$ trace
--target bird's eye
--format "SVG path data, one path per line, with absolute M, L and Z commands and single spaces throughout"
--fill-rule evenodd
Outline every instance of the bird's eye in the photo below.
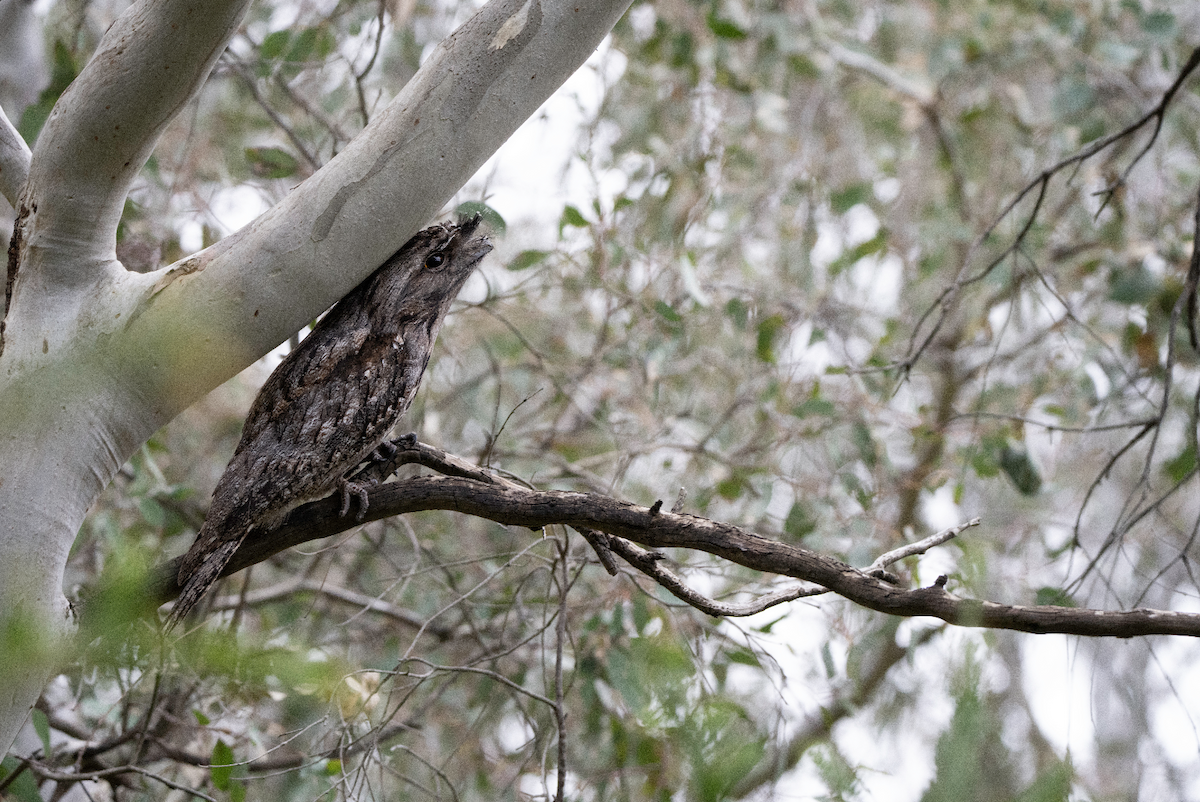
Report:
M 443 252 L 436 252 L 427 257 L 425 264 L 425 267 L 430 268 L 436 268 L 442 266 L 445 261 L 445 256 Z

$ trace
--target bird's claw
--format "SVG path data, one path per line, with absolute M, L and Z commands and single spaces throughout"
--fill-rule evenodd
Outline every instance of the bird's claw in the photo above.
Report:
M 369 508 L 369 499 L 366 486 L 361 484 L 342 479 L 341 485 L 342 505 L 339 513 L 339 517 L 345 517 L 350 509 L 352 496 L 357 498 L 359 502 L 359 509 L 356 519 L 357 523 L 363 521 Z
M 375 448 L 370 457 L 370 461 L 376 463 L 385 463 L 391 460 L 395 455 L 399 449 L 396 443 L 392 441 L 384 440 Z

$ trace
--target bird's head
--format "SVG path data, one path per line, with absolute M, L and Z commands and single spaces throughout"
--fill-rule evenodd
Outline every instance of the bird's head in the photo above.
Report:
M 380 301 L 401 304 L 406 311 L 437 312 L 440 318 L 484 256 L 494 247 L 482 231 L 481 217 L 477 215 L 456 224 L 439 224 L 422 230 L 406 243 L 376 274 L 377 282 L 376 293 Z

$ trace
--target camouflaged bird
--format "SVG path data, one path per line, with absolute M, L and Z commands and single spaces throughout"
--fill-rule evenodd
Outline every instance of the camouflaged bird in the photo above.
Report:
M 182 590 L 167 621 L 168 629 L 186 615 L 212 585 L 247 536 L 277 529 L 296 506 L 342 491 L 344 516 L 353 493 L 365 507 L 366 492 L 347 477 L 377 450 L 414 397 L 445 314 L 470 274 L 492 247 L 486 237 L 477 233 L 479 216 L 456 225 L 442 224 L 420 231 L 375 272 L 337 303 L 267 379 L 250 409 L 239 444 L 215 490 L 207 518 L 180 566 L 176 579 Z

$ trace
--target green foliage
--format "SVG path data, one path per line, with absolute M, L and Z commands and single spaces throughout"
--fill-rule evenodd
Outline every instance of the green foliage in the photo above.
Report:
M 729 700 L 714 699 L 707 701 L 691 714 L 679 734 L 682 744 L 688 755 L 693 773 L 691 783 L 694 798 L 710 802 L 732 798 L 730 792 L 759 762 L 765 754 L 765 738 L 757 733 L 749 716 L 744 709 Z
M 294 77 L 312 62 L 319 62 L 329 57 L 337 48 L 337 42 L 333 32 L 328 26 L 320 25 L 296 30 L 276 30 L 264 38 L 259 50 L 260 63 L 259 72 L 262 76 L 269 75 L 273 69 L 280 69 L 287 77 Z
M 986 438 L 972 456 L 971 465 L 976 474 L 982 478 L 993 478 L 1003 473 L 1021 494 L 1027 496 L 1037 495 L 1041 489 L 1041 475 L 1024 447 L 1002 434 L 995 434 Z
M 809 506 L 801 501 L 797 501 L 790 509 L 784 523 L 784 529 L 785 533 L 796 540 L 801 540 L 817 528 L 818 523 Z
M 1036 597 L 1036 604 L 1041 605 L 1049 605 L 1069 607 L 1074 607 L 1078 606 L 1073 597 L 1066 591 L 1060 588 L 1048 587 L 1042 587 L 1037 590 Z
M 793 407 L 791 411 L 793 415 L 799 418 L 814 416 L 832 417 L 836 415 L 837 411 L 836 405 L 832 402 L 826 399 L 814 396 Z
M 1163 466 L 1163 472 L 1175 483 L 1181 483 L 1187 480 L 1197 469 L 1197 451 L 1195 441 L 1188 443 L 1177 456 L 1167 461 Z
M 42 710 L 35 709 L 30 712 L 31 722 L 37 735 L 42 745 L 43 755 L 47 756 L 52 754 L 52 749 L 50 739 L 50 730 L 48 718 Z
M 1153 37 L 1166 40 L 1177 34 L 1177 24 L 1175 15 L 1168 11 L 1154 11 L 1145 14 L 1140 21 L 1142 30 Z
M 1109 299 L 1117 303 L 1134 305 L 1147 303 L 1157 293 L 1159 286 L 1158 280 L 1147 270 L 1140 265 L 1129 268 L 1113 271 L 1109 294 Z
M 212 785 L 218 790 L 226 793 L 231 802 L 243 802 L 246 797 L 246 785 L 242 782 L 237 781 L 234 777 L 244 774 L 244 766 L 235 765 L 235 758 L 232 748 L 222 739 L 218 738 L 210 756 L 210 777 Z
M 507 231 L 507 224 L 503 217 L 493 208 L 485 203 L 477 201 L 467 201 L 458 205 L 455 210 L 456 216 L 460 219 L 467 218 L 479 215 L 492 234 L 500 237 Z
M 1007 773 L 1008 767 L 1003 764 L 1003 748 L 999 742 L 997 724 L 991 713 L 974 693 L 965 693 L 956 700 L 955 712 L 950 727 L 938 742 L 937 755 L 936 778 L 922 798 L 922 802 L 941 802 L 945 800 L 1007 800 L 1012 796 L 1010 787 L 992 785 L 993 775 Z
M 676 639 L 661 636 L 631 638 L 625 645 L 609 653 L 603 676 L 633 712 L 636 725 L 616 719 L 611 720 L 613 743 L 618 761 L 647 769 L 664 790 L 670 787 L 672 773 L 687 766 L 687 783 L 695 799 L 712 800 L 728 799 L 730 790 L 750 772 L 763 757 L 765 741 L 745 709 L 730 698 L 713 696 L 703 691 L 695 662 Z M 734 649 L 728 658 L 742 665 L 760 665 L 750 652 Z
M 211 781 L 218 790 L 229 792 L 231 785 L 234 757 L 232 750 L 222 739 L 218 739 L 213 749 L 210 759 L 211 766 L 210 771 Z
M 1022 495 L 1031 496 L 1035 495 L 1041 490 L 1041 476 L 1029 456 L 1026 450 L 1015 445 L 1006 443 L 1001 449 L 999 455 L 999 462 L 1001 468 Z
M 283 149 L 275 147 L 245 148 L 245 158 L 248 163 L 251 174 L 259 178 L 276 179 L 286 178 L 296 174 L 300 164 L 296 158 Z
M 852 266 L 861 260 L 870 256 L 874 256 L 885 252 L 887 245 L 887 233 L 885 229 L 881 229 L 873 237 L 847 250 L 830 264 L 829 270 L 831 274 L 835 275 Z
M 1024 790 L 1017 791 L 1017 775 L 1008 750 L 1001 738 L 1001 723 L 994 697 L 981 691 L 980 667 L 969 650 L 956 682 L 954 713 L 948 728 L 939 739 L 936 751 L 936 776 L 922 798 L 922 802 L 939 802 L 943 800 L 1065 800 L 1071 787 L 1072 772 L 1068 764 L 1055 761 L 1041 772 Z
M 654 311 L 667 322 L 671 324 L 681 323 L 684 318 L 668 304 L 660 300 L 655 302 L 654 307 Z
M 830 197 L 830 207 L 835 214 L 842 215 L 858 204 L 867 203 L 873 196 L 873 191 L 870 184 L 864 182 L 854 184 L 833 192 Z
M 74 55 L 66 44 L 61 40 L 56 39 L 53 48 L 53 57 L 50 83 L 41 93 L 37 102 L 24 110 L 18 125 L 18 131 L 27 143 L 32 146 L 46 121 L 58 99 L 78 74 L 79 67 Z
M 16 756 L 8 755 L 0 763 L 0 781 L 6 784 L 5 792 L 6 799 L 10 797 L 17 802 L 44 802 L 38 790 L 37 783 L 32 773 Z M 21 773 L 14 779 L 8 780 L 13 773 L 18 771 Z
M 645 726 L 673 724 L 678 706 L 685 698 L 687 681 L 694 677 L 695 667 L 690 657 L 677 643 L 665 638 L 635 638 L 623 649 L 615 651 L 609 657 L 607 679 L 621 695 Z
M 856 768 L 849 763 L 839 751 L 828 745 L 824 745 L 812 751 L 812 760 L 818 771 L 821 779 L 828 790 L 823 799 L 832 802 L 843 802 L 859 797 L 861 785 Z
M 734 23 L 726 19 L 718 18 L 714 13 L 710 12 L 706 17 L 706 23 L 708 28 L 715 36 L 721 39 L 727 39 L 736 41 L 746 39 L 748 34 Z
M 778 359 L 775 351 L 777 344 L 785 330 L 785 321 L 781 315 L 775 314 L 760 321 L 757 327 L 757 337 L 756 352 L 758 359 L 765 363 L 774 364 Z
M 969 651 L 957 679 L 955 695 L 955 710 L 949 726 L 939 739 L 936 750 L 935 779 L 922 797 L 922 802 L 1005 800 L 1013 798 L 1011 772 L 1007 752 L 1000 739 L 1000 721 L 987 696 L 981 693 L 979 667 Z
M 1055 761 L 1051 766 L 1040 771 L 1032 784 L 1014 798 L 1014 802 L 1060 802 L 1071 799 L 1072 782 L 1075 778 L 1075 773 L 1069 761 Z
M 522 271 L 541 263 L 550 255 L 550 251 L 536 250 L 526 250 L 519 254 L 506 265 L 509 270 L 514 271 Z
M 560 237 L 565 227 L 587 227 L 588 223 L 586 219 L 578 209 L 571 205 L 566 205 L 563 210 L 559 225 Z

